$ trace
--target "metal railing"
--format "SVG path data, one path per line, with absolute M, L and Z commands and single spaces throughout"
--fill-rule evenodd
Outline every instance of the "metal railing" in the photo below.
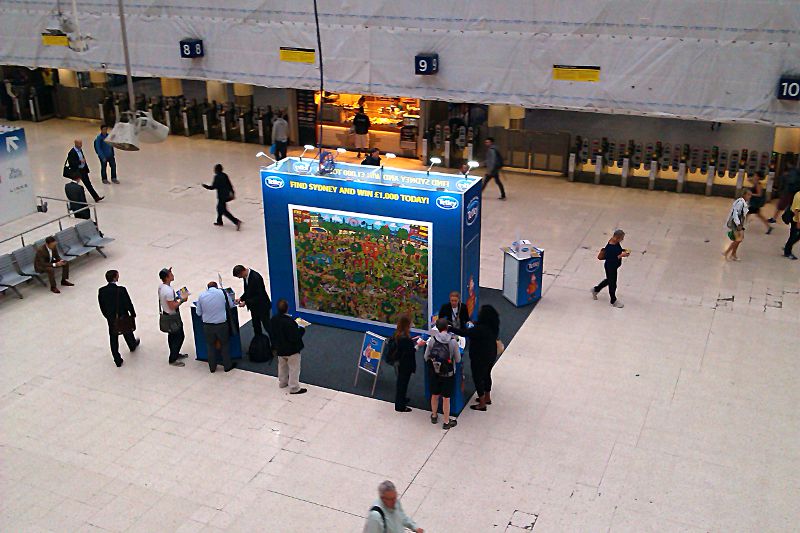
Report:
M 48 204 L 47 200 L 67 204 L 67 214 L 29 228 L 21 232 L 7 238 L 0 240 L 0 244 L 19 238 L 23 247 L 26 246 L 25 239 L 25 235 L 39 229 L 54 223 L 58 223 L 59 231 L 64 230 L 62 220 L 75 216 L 74 214 L 88 209 L 90 212 L 90 220 L 94 221 L 95 225 L 98 225 L 98 220 L 96 208 L 96 203 L 71 202 L 63 199 L 44 196 L 37 196 L 37 212 L 46 213 L 48 209 Z M 68 205 L 71 203 L 82 204 L 84 207 L 76 211 L 70 211 Z

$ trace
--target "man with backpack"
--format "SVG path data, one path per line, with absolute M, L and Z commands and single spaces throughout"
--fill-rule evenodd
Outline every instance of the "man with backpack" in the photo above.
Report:
M 506 198 L 505 190 L 499 175 L 500 169 L 505 165 L 502 157 L 494 144 L 494 138 L 488 136 L 485 141 L 485 145 L 487 148 L 485 166 L 487 170 L 482 186 L 482 190 L 485 189 L 489 182 L 493 179 L 495 180 L 500 191 L 500 200 L 505 200 Z
M 399 500 L 395 485 L 391 481 L 385 480 L 378 486 L 379 498 L 375 503 L 368 514 L 363 533 L 404 533 L 408 528 L 416 533 L 424 533 L 423 529 L 417 526 L 415 522 L 409 517 L 405 513 Z
M 438 409 L 440 395 L 442 399 L 442 407 L 444 419 L 443 430 L 451 429 L 457 425 L 457 419 L 450 419 L 450 396 L 454 388 L 456 364 L 461 362 L 461 356 L 456 336 L 448 332 L 449 324 L 447 318 L 438 318 L 435 324 L 436 326 L 427 342 L 424 358 L 428 367 L 428 372 L 430 381 L 431 403 L 431 423 L 435 425 L 438 421 Z

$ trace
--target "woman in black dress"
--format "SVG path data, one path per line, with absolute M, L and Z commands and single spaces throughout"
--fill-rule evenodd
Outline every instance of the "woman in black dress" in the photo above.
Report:
M 411 410 L 407 405 L 408 400 L 407 395 L 408 386 L 411 376 L 416 370 L 416 353 L 417 349 L 416 338 L 412 338 L 410 332 L 411 322 L 408 316 L 403 315 L 398 320 L 395 332 L 392 339 L 396 352 L 395 359 L 397 362 L 397 378 L 396 389 L 395 410 L 399 412 L 410 412 Z
M 477 403 L 469 407 L 474 410 L 487 411 L 487 405 L 491 405 L 491 392 L 492 386 L 491 371 L 497 357 L 497 340 L 499 336 L 499 315 L 492 305 L 482 305 L 479 311 L 477 321 L 473 328 L 449 328 L 453 333 L 470 339 L 469 354 L 472 374 L 477 396 Z

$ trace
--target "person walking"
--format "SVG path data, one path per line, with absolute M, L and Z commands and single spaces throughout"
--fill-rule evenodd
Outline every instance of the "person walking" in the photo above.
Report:
M 280 388 L 289 388 L 289 394 L 303 394 L 307 392 L 307 388 L 300 388 L 299 379 L 301 367 L 301 351 L 304 347 L 302 339 L 305 331 L 288 313 L 288 302 L 284 299 L 280 299 L 277 305 L 278 314 L 271 318 L 272 345 L 273 349 L 278 358 L 278 376 Z
M 263 277 L 257 272 L 242 265 L 236 265 L 233 269 L 233 276 L 242 279 L 244 283 L 244 291 L 235 302 L 239 306 L 246 306 L 251 314 L 253 330 L 255 335 L 261 335 L 265 330 L 269 335 L 270 329 L 271 301 L 265 287 Z
M 93 198 L 96 203 L 101 201 L 105 198 L 99 195 L 94 188 L 90 180 L 89 175 L 90 171 L 84 154 L 82 148 L 82 140 L 75 138 L 73 147 L 68 152 L 63 175 L 68 178 L 72 178 L 77 175 L 89 193 Z
M 486 159 L 485 163 L 486 171 L 482 186 L 483 191 L 492 179 L 495 180 L 500 191 L 500 200 L 506 200 L 506 195 L 505 190 L 500 178 L 500 171 L 504 164 L 501 156 L 494 143 L 494 138 L 488 136 L 484 142 L 486 149 Z
M 271 137 L 272 141 L 275 146 L 275 150 L 274 154 L 277 162 L 287 157 L 288 139 L 288 122 L 285 120 L 283 111 L 279 111 L 276 116 L 272 126 L 272 132 Z
M 397 374 L 395 404 L 395 412 L 409 412 L 413 411 L 407 405 L 409 400 L 407 393 L 411 375 L 416 372 L 416 354 L 418 337 L 411 338 L 411 319 L 406 315 L 402 315 L 398 320 L 394 334 L 388 341 L 389 345 L 390 359 L 395 360 Z
M 606 275 L 605 279 L 596 286 L 591 289 L 591 293 L 594 300 L 598 300 L 597 295 L 603 288 L 608 287 L 610 298 L 610 304 L 614 307 L 619 308 L 623 308 L 624 304 L 617 299 L 616 294 L 618 269 L 621 267 L 622 259 L 630 255 L 629 251 L 622 248 L 621 243 L 624 240 L 625 234 L 621 229 L 616 229 L 605 247 L 598 253 L 598 260 L 604 260 L 604 267 Z
M 399 500 L 395 485 L 391 481 L 385 480 L 378 487 L 378 498 L 368 513 L 363 533 L 404 533 L 408 528 L 415 533 L 424 533 L 424 529 L 420 527 L 405 513 Z
M 227 174 L 223 172 L 223 166 L 219 163 L 214 166 L 214 178 L 211 185 L 201 184 L 205 189 L 217 191 L 217 207 L 216 205 L 217 216 L 214 226 L 223 226 L 222 219 L 223 215 L 236 225 L 237 231 L 241 228 L 242 222 L 228 211 L 227 204 L 235 198 L 235 192 L 231 182 Z
M 65 194 L 68 200 L 68 210 L 72 213 L 75 218 L 85 219 L 87 220 L 91 218 L 90 211 L 86 197 L 84 188 L 79 183 L 80 179 L 79 176 L 73 176 L 65 186 Z
M 752 180 L 751 195 L 748 205 L 748 216 L 755 215 L 762 221 L 766 228 L 766 234 L 768 235 L 772 232 L 773 228 L 770 222 L 764 215 L 760 213 L 761 208 L 765 206 L 765 200 L 763 187 L 760 180 L 764 179 L 765 176 L 763 171 L 758 171 Z
M 69 266 L 68 262 L 62 259 L 59 254 L 57 248 L 57 240 L 52 236 L 48 236 L 45 240 L 45 244 L 41 247 L 37 249 L 34 259 L 34 270 L 38 273 L 46 273 L 48 277 L 51 292 L 58 294 L 61 292 L 56 286 L 55 275 L 55 268 L 61 268 L 61 286 L 75 286 L 69 280 Z
M 492 386 L 491 371 L 497 359 L 497 341 L 499 337 L 499 329 L 500 323 L 499 314 L 492 305 L 482 305 L 479 311 L 477 322 L 471 327 L 451 327 L 449 331 L 463 337 L 470 339 L 469 349 L 470 365 L 477 396 L 477 403 L 469 407 L 474 410 L 487 411 L 487 405 L 492 404 L 491 395 Z
M 218 354 L 222 357 L 224 371 L 229 372 L 236 366 L 231 359 L 229 347 L 231 328 L 228 317 L 230 308 L 235 307 L 235 303 L 230 299 L 223 289 L 219 288 L 216 282 L 210 281 L 207 285 L 207 289 L 200 295 L 195 305 L 196 315 L 202 319 L 207 349 L 207 359 L 210 372 L 215 373 L 217 366 Z
M 723 254 L 726 260 L 740 261 L 737 254 L 740 245 L 744 237 L 745 226 L 744 226 L 748 212 L 748 204 L 751 198 L 752 194 L 749 189 L 745 189 L 742 197 L 738 198 L 733 202 L 732 207 L 725 226 L 728 231 L 727 235 L 731 242 Z
M 776 204 L 775 211 L 769 222 L 776 223 L 776 220 L 792 202 L 796 192 L 800 192 L 800 171 L 797 167 L 796 157 L 787 156 L 786 163 L 786 171 L 779 177 L 778 182 L 781 183 L 779 199 Z
M 457 426 L 457 419 L 450 419 L 450 396 L 454 387 L 456 365 L 461 362 L 461 356 L 457 340 L 454 335 L 448 332 L 449 325 L 446 318 L 438 318 L 435 324 L 436 326 L 427 342 L 424 358 L 428 366 L 429 382 L 431 397 L 431 423 L 435 425 L 438 421 L 438 412 L 439 400 L 441 396 L 444 422 L 442 427 L 446 430 Z
M 108 125 L 101 125 L 100 132 L 94 140 L 94 148 L 100 161 L 102 182 L 105 184 L 109 184 L 106 166 L 110 166 L 111 174 L 111 181 L 115 184 L 119 184 L 117 177 L 114 148 L 105 141 L 108 136 Z
M 185 339 L 185 335 L 179 307 L 188 300 L 188 294 L 178 294 L 171 286 L 174 276 L 171 267 L 161 269 L 159 276 L 161 283 L 158 289 L 161 330 L 167 333 L 169 350 L 169 364 L 173 366 L 182 367 L 186 364 L 179 359 L 185 359 L 189 355 L 179 353 Z
M 796 260 L 799 258 L 794 255 L 792 250 L 794 245 L 800 240 L 800 190 L 794 194 L 794 195 L 791 205 L 791 209 L 793 216 L 790 226 L 790 233 L 784 248 L 784 256 L 792 260 Z
M 353 119 L 353 132 L 355 136 L 355 147 L 357 151 L 357 157 L 361 157 L 362 150 L 366 154 L 369 146 L 369 140 L 368 136 L 371 125 L 370 119 L 364 112 L 363 107 L 359 107 Z
M 111 352 L 116 366 L 121 367 L 124 362 L 119 352 L 119 335 L 122 335 L 130 351 L 134 352 L 138 347 L 141 341 L 134 336 L 136 313 L 130 297 L 125 287 L 118 285 L 120 273 L 116 270 L 108 270 L 105 275 L 107 285 L 98 289 L 98 300 L 100 309 L 108 324 Z

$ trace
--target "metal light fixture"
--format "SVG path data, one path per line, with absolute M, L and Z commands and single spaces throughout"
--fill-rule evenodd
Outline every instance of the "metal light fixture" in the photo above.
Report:
M 385 157 L 388 159 L 393 159 L 397 157 L 394 153 L 387 152 L 386 154 L 385 152 Z M 380 178 L 383 183 L 384 166 L 381 162 L 380 169 Z
M 437 157 L 432 157 L 429 159 L 430 165 L 425 174 L 429 175 L 431 169 L 434 165 L 438 165 L 442 163 L 442 162 L 441 158 Z
M 272 163 L 277 163 L 277 160 L 273 159 L 273 158 L 262 151 L 261 151 L 256 154 L 257 159 L 259 157 L 264 157 L 272 161 L 274 162 Z
M 471 160 L 467 162 L 467 166 L 468 168 L 465 174 L 464 175 L 465 177 L 469 175 L 470 170 L 471 170 L 478 167 L 479 165 L 478 161 Z
M 304 149 L 300 156 L 299 157 L 301 161 L 303 157 L 308 150 L 314 150 L 315 148 L 313 145 L 307 144 L 305 146 L 304 144 Z

